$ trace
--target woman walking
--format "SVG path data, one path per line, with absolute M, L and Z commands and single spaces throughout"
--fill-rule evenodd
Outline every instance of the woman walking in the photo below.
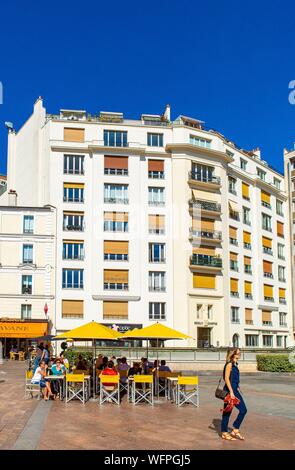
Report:
M 234 348 L 228 351 L 226 359 L 226 363 L 224 367 L 223 376 L 225 383 L 224 389 L 228 392 L 232 400 L 238 399 L 239 403 L 234 405 L 239 410 L 239 414 L 233 424 L 233 429 L 231 433 L 228 432 L 228 425 L 230 416 L 233 408 L 226 403 L 224 405 L 224 410 L 222 415 L 221 432 L 221 437 L 226 440 L 235 440 L 237 439 L 244 440 L 244 438 L 240 432 L 240 427 L 244 419 L 247 412 L 247 409 L 240 391 L 239 385 L 240 379 L 240 375 L 238 367 L 238 361 L 240 357 L 240 352 L 239 348 Z

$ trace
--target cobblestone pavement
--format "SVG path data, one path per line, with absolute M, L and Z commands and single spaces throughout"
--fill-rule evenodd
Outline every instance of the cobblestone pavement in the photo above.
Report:
M 6 383 L 0 383 L 0 449 L 19 448 L 18 444 L 31 429 L 30 422 L 35 422 L 40 415 L 40 434 L 35 444 L 31 440 L 31 447 L 38 449 L 108 449 L 112 450 L 160 449 L 164 450 L 197 449 L 273 449 L 295 449 L 295 376 L 264 373 L 250 374 L 242 374 L 241 388 L 249 411 L 242 428 L 246 441 L 227 442 L 220 439 L 219 434 L 221 413 L 219 412 L 222 402 L 214 398 L 214 393 L 219 377 L 219 372 L 200 373 L 200 409 L 187 405 L 179 408 L 163 399 L 153 407 L 146 405 L 134 406 L 126 402 L 126 395 L 120 407 L 112 404 L 106 404 L 101 407 L 95 402 L 89 402 L 85 405 L 73 401 L 67 404 L 60 402 L 39 402 L 35 399 L 24 400 L 23 395 L 24 379 L 24 365 L 19 363 L 5 363 L 0 369 L 0 381 L 3 377 Z M 50 407 L 47 414 L 43 412 L 46 406 Z M 33 420 L 29 419 L 33 413 Z

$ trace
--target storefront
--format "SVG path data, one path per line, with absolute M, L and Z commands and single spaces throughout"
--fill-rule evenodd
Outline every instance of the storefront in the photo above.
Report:
M 48 332 L 48 320 L 17 320 L 4 318 L 6 319 L 0 319 L 0 341 L 2 344 L 2 350 L 3 358 L 9 358 L 9 352 L 13 347 L 20 351 L 27 353 L 29 346 L 36 343 L 35 338 L 46 336 Z

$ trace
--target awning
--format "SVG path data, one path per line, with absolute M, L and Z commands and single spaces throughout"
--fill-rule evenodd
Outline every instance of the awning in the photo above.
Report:
M 232 212 L 239 212 L 239 208 L 237 203 L 233 201 L 230 200 L 229 203 L 229 207 Z
M 27 321 L 16 321 L 10 320 L 12 321 L 0 321 L 0 338 L 28 338 L 33 339 L 39 337 L 43 337 L 47 335 L 48 329 L 48 322 L 46 321 L 37 322 Z

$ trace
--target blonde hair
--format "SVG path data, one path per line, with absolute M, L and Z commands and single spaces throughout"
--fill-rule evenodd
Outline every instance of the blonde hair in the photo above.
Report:
M 235 347 L 233 348 L 229 348 L 227 351 L 226 359 L 226 363 L 234 361 L 233 360 L 233 358 L 237 353 L 240 349 L 241 348 Z

